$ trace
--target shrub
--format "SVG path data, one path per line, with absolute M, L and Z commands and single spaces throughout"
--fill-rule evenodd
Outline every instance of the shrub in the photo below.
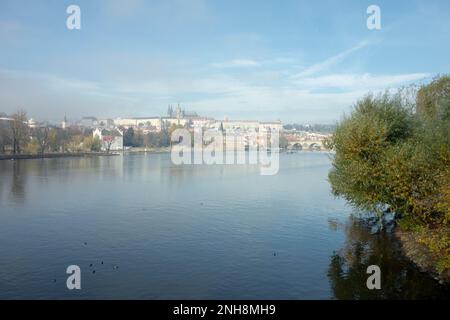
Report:
M 415 114 L 400 93 L 393 95 L 386 94 L 378 96 L 369 95 L 358 102 L 349 116 L 344 118 L 337 127 L 332 138 L 326 143 L 336 151 L 329 177 L 333 193 L 337 196 L 342 196 L 358 208 L 375 212 L 380 216 L 387 210 L 402 214 L 403 219 L 399 222 L 402 228 L 418 235 L 420 243 L 428 249 L 439 272 L 448 275 L 450 268 L 450 81 L 449 76 L 434 79 L 429 85 L 422 86 L 418 91 L 416 97 Z

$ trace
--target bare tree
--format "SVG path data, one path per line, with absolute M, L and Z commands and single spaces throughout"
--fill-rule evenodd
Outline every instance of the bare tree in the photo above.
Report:
M 105 141 L 106 149 L 106 153 L 109 154 L 110 152 L 111 147 L 114 141 L 114 137 L 112 136 L 104 136 L 103 139 L 104 143 Z
M 11 138 L 8 121 L 0 121 L 0 153 L 6 153 L 6 150 L 7 146 L 11 145 Z
M 29 137 L 28 134 L 28 130 L 26 112 L 21 110 L 12 115 L 12 121 L 10 121 L 11 136 L 13 148 L 13 154 L 19 154 L 22 150 Z
M 46 150 L 48 146 L 50 141 L 49 132 L 49 128 L 46 126 L 37 128 L 34 131 L 34 136 L 36 139 L 38 143 L 40 148 L 40 152 L 41 156 L 43 156 L 45 151 Z

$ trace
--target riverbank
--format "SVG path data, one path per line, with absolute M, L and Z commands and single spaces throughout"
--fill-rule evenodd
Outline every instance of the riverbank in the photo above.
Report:
M 99 156 L 114 156 L 122 154 L 133 154 L 150 153 L 155 154 L 168 153 L 172 152 L 170 147 L 154 148 L 149 148 L 139 147 L 137 148 L 133 148 L 125 149 L 122 151 L 114 151 L 110 153 L 100 152 L 90 152 L 68 153 L 46 153 L 42 155 L 40 154 L 16 154 L 0 155 L 0 160 L 21 160 L 32 159 L 55 158 L 80 157 Z M 307 151 L 301 150 L 293 152 L 290 152 L 286 150 L 283 150 L 279 153 L 292 154 L 305 152 L 310 153 L 312 152 L 317 153 L 333 153 L 332 151 L 322 150 L 315 150 Z
M 437 248 L 426 245 L 435 237 L 443 237 L 437 232 L 428 231 L 425 235 L 423 232 L 415 231 L 406 231 L 401 228 L 397 228 L 394 233 L 401 245 L 402 251 L 406 257 L 416 264 L 421 271 L 429 274 L 441 284 L 450 285 L 450 269 L 443 267 L 439 267 L 444 264 L 446 259 L 449 259 L 450 252 L 448 247 Z
M 33 159 L 56 158 L 79 157 L 107 156 L 114 156 L 119 154 L 117 153 L 113 153 L 91 152 L 82 152 L 80 153 L 46 153 L 42 155 L 43 154 L 20 154 L 12 155 L 14 154 L 6 155 L 0 155 L 0 161 L 3 160 L 22 160 Z
M 132 154 L 137 153 L 135 154 L 146 153 L 156 153 L 154 154 L 161 153 L 168 153 L 171 151 L 170 147 L 155 148 L 151 148 L 139 147 L 136 148 L 132 147 L 134 148 L 124 149 L 123 153 L 126 154 Z

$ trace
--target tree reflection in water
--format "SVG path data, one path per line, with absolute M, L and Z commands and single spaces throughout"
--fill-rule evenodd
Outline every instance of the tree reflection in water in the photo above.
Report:
M 329 268 L 328 275 L 333 292 L 336 299 L 450 299 L 450 287 L 441 285 L 426 273 L 422 273 L 418 268 L 401 253 L 400 246 L 393 233 L 383 232 L 376 235 L 370 234 L 370 229 L 366 220 L 355 217 L 351 217 L 346 224 L 340 224 L 335 221 L 329 221 L 331 230 L 343 229 L 346 234 L 346 241 L 344 247 L 332 255 Z M 381 270 L 381 290 L 369 290 L 366 285 L 367 278 L 371 275 L 366 273 L 367 267 L 371 265 L 378 265 Z

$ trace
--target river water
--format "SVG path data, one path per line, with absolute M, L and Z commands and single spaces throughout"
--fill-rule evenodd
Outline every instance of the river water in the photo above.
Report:
M 389 234 L 370 235 L 364 223 L 350 216 L 354 211 L 342 200 L 331 196 L 327 176 L 331 166 L 330 155 L 323 153 L 301 152 L 297 154 L 281 154 L 278 175 L 262 176 L 258 167 L 253 165 L 215 166 L 202 165 L 180 166 L 172 164 L 169 154 L 141 154 L 112 157 L 74 158 L 12 161 L 0 161 L 0 298 L 5 299 L 81 299 L 306 299 L 427 298 L 449 298 L 449 290 L 418 270 L 403 257 Z M 366 267 L 373 264 L 379 265 L 382 273 L 382 290 L 369 291 L 366 286 Z M 81 269 L 81 290 L 68 290 L 66 286 L 68 265 L 78 265 Z

